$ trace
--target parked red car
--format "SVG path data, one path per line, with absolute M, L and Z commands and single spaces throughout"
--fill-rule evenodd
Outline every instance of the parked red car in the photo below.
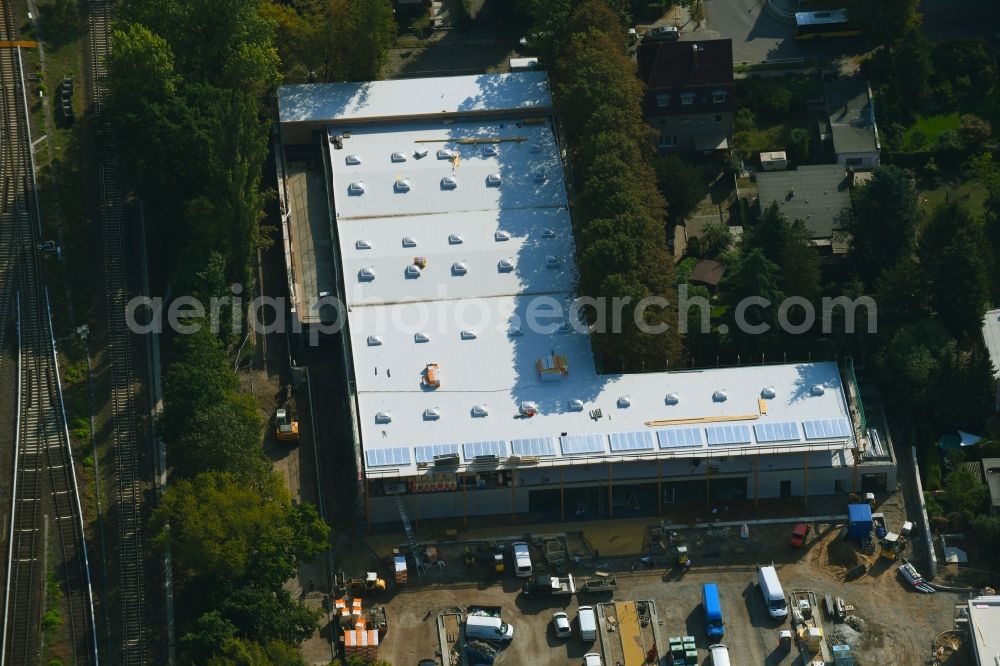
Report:
M 804 523 L 799 523 L 794 528 L 789 542 L 792 547 L 801 548 L 808 532 L 808 524 Z

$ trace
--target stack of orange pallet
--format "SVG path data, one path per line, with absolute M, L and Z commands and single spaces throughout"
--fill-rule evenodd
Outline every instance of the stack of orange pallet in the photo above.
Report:
M 368 629 L 363 617 L 356 622 L 353 629 L 345 629 L 344 636 L 344 655 L 348 658 L 353 656 L 360 657 L 367 661 L 378 660 L 378 646 L 379 640 L 378 631 L 374 629 Z

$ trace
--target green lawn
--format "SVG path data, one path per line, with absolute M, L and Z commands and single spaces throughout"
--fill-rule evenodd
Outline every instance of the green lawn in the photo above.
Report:
M 920 116 L 914 124 L 906 132 L 904 136 L 904 147 L 909 150 L 917 150 L 929 146 L 933 146 L 939 134 L 946 130 L 959 128 L 960 114 L 956 112 L 945 113 L 928 116 Z M 924 144 L 914 140 L 914 134 L 917 130 L 924 135 Z
M 983 215 L 985 203 L 988 193 L 987 189 L 983 183 L 978 181 L 963 181 L 958 183 L 948 183 L 933 189 L 920 191 L 919 196 L 920 207 L 928 213 L 949 198 L 962 201 L 974 215 Z

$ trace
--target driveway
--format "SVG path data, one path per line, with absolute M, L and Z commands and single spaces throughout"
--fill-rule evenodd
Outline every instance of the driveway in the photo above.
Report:
M 862 40 L 857 38 L 807 41 L 799 41 L 794 38 L 794 25 L 779 20 L 764 9 L 762 0 L 705 0 L 706 19 L 700 29 L 682 32 L 682 41 L 728 38 L 733 41 L 733 61 L 751 63 L 792 58 L 817 58 L 832 60 L 861 53 L 863 49 Z M 791 0 L 779 0 L 790 11 L 795 10 Z

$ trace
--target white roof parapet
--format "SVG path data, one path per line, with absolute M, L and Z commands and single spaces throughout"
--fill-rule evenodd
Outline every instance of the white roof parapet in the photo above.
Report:
M 546 72 L 518 72 L 505 74 L 485 74 L 427 79 L 417 78 L 367 82 L 283 85 L 278 88 L 279 119 L 281 123 L 343 123 L 399 120 L 461 115 L 551 110 L 552 100 Z

